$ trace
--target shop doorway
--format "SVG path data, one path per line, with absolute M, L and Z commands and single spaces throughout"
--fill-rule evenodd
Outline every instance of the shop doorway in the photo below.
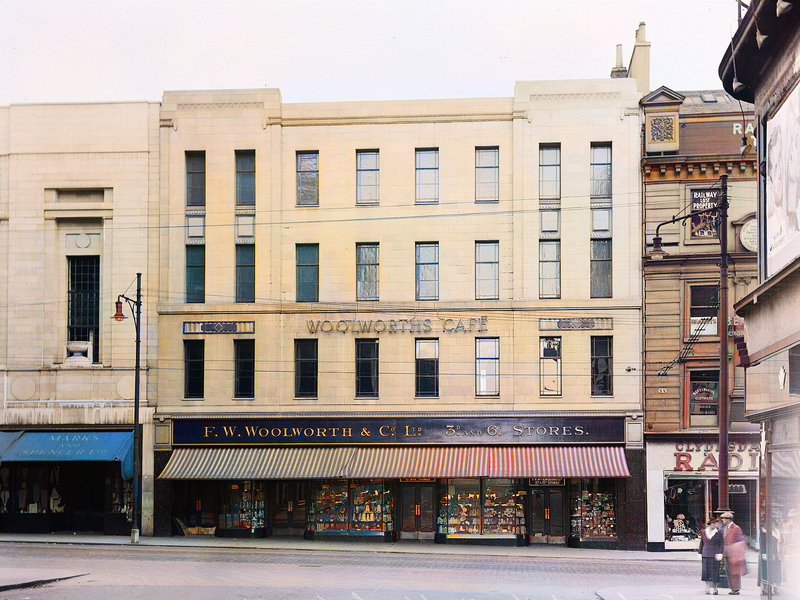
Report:
M 435 532 L 435 495 L 434 482 L 428 483 L 400 483 L 400 539 L 433 539 Z
M 301 481 L 279 481 L 275 483 L 273 496 L 274 508 L 273 534 L 278 535 L 302 536 L 306 526 L 306 483 Z
M 552 487 L 548 488 L 532 488 L 530 494 L 530 539 L 532 543 L 566 544 L 565 532 L 565 514 L 564 510 L 565 500 L 564 487 Z

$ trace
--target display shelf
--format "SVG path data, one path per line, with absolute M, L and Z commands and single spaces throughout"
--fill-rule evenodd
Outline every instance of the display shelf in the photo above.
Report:
M 613 541 L 617 539 L 616 526 L 616 518 L 613 493 L 589 492 L 584 490 L 580 497 L 572 498 L 570 518 L 570 531 L 572 536 L 581 540 Z

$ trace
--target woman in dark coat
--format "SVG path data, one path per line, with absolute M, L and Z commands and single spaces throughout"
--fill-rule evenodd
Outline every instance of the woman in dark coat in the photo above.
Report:
M 724 544 L 723 535 L 718 529 L 720 523 L 719 519 L 711 517 L 707 522 L 707 527 L 700 532 L 700 541 L 699 552 L 702 558 L 702 569 L 701 580 L 706 582 L 706 595 L 717 595 L 718 591 L 717 587 L 719 582 L 720 574 L 720 563 L 723 557 Z

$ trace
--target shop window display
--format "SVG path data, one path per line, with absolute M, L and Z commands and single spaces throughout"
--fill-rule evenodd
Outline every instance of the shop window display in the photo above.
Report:
M 312 497 L 308 515 L 308 527 L 310 531 L 324 535 L 381 535 L 394 532 L 393 510 L 394 502 L 391 490 L 381 479 L 370 481 L 345 481 L 327 482 L 320 484 Z
M 571 499 L 570 533 L 571 537 L 580 541 L 597 542 L 613 542 L 617 541 L 614 482 L 609 480 L 585 479 L 580 482 L 580 488 L 573 495 Z
M 517 534 L 517 528 L 516 489 L 511 480 L 501 479 L 487 479 L 484 483 L 483 506 L 483 534 Z
M 456 479 L 448 482 L 446 495 L 441 498 L 438 533 L 455 537 L 473 535 L 524 535 L 525 531 L 524 511 L 518 500 L 517 487 L 513 479 Z
M 698 539 L 700 525 L 705 522 L 706 507 L 705 480 L 674 479 L 670 478 L 667 482 L 665 493 L 665 541 L 690 541 Z
M 230 483 L 224 490 L 221 511 L 219 517 L 219 528 L 228 532 L 248 533 L 252 535 L 263 535 L 265 523 L 265 497 L 264 482 L 246 481 Z M 224 536 L 226 532 L 221 532 Z

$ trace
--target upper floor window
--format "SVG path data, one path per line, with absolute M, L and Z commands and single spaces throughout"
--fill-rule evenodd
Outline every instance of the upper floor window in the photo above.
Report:
M 319 244 L 296 244 L 296 302 L 317 302 L 319 299 Z
M 205 303 L 205 245 L 186 245 L 186 303 Z
M 793 395 L 800 395 L 800 343 L 790 348 L 788 352 L 789 376 L 789 393 Z
M 499 201 L 499 147 L 484 148 L 476 147 L 475 152 L 475 198 L 476 202 L 495 202 Z
M 689 381 L 689 427 L 702 427 L 707 426 L 714 427 L 718 425 L 719 392 L 719 370 L 690 370 L 688 375 Z
M 439 246 L 438 242 L 430 242 L 428 243 L 416 243 L 416 300 L 438 300 L 439 296 Z
M 608 298 L 612 297 L 612 240 L 609 238 L 605 239 L 591 239 L 590 280 L 591 287 L 590 292 L 592 298 Z
M 540 395 L 545 396 L 560 396 L 562 393 L 562 367 L 561 363 L 562 357 L 561 345 L 562 337 L 540 337 L 540 356 L 539 363 Z
M 591 189 L 590 193 L 592 198 L 611 198 L 612 194 L 612 176 L 611 153 L 611 143 L 593 143 L 591 146 Z
M 318 151 L 305 151 L 296 153 L 296 171 L 297 205 L 308 206 L 317 206 L 319 203 L 319 155 Z
M 236 303 L 250 303 L 255 302 L 255 246 L 252 244 L 238 244 L 236 247 Z
M 69 341 L 77 341 L 92 342 L 92 362 L 96 363 L 100 362 L 99 347 L 100 267 L 100 256 L 72 256 L 67 258 L 69 275 L 67 336 Z
M 235 150 L 236 174 L 236 202 L 237 206 L 255 206 L 255 150 Z
M 306 397 L 317 397 L 318 391 L 318 340 L 314 339 L 295 339 L 295 397 L 301 398 Z
M 560 209 L 551 207 L 539 210 L 540 218 L 539 267 L 539 297 L 543 299 L 548 298 L 560 298 L 560 273 L 561 261 L 560 253 L 561 249 L 560 238 Z
M 379 343 L 377 339 L 356 339 L 356 397 L 378 397 L 379 391 L 378 383 L 379 381 L 379 353 Z
M 357 277 L 357 301 L 373 301 L 379 299 L 379 243 L 356 243 Z
M 560 194 L 561 172 L 560 149 L 560 144 L 541 144 L 539 148 L 539 195 L 540 199 L 560 199 Z
M 378 150 L 359 150 L 356 152 L 357 174 L 357 204 L 378 204 L 380 199 L 380 156 Z
M 204 340 L 184 340 L 184 397 L 188 399 L 201 399 L 204 395 Z
M 255 340 L 251 339 L 234 340 L 235 368 L 234 397 L 238 399 L 251 399 L 255 397 Z
M 476 357 L 476 396 L 499 396 L 500 393 L 499 388 L 500 379 L 499 368 L 499 338 L 476 338 L 476 345 L 475 349 Z
M 591 336 L 591 395 L 596 396 L 608 396 L 613 395 L 613 338 L 610 336 Z
M 475 291 L 477 300 L 495 300 L 499 298 L 499 242 L 495 241 L 475 242 Z
M 204 207 L 206 203 L 206 157 L 204 151 L 187 151 L 185 154 L 186 168 L 186 204 L 190 207 Z
M 439 339 L 415 339 L 415 378 L 416 382 L 415 389 L 415 393 L 416 397 L 439 397 Z
M 439 200 L 439 150 L 435 148 L 433 149 L 416 149 L 416 203 L 437 203 Z
M 692 285 L 690 288 L 690 336 L 718 336 L 718 327 L 717 318 L 719 306 L 718 293 L 719 295 L 719 289 L 717 285 Z

